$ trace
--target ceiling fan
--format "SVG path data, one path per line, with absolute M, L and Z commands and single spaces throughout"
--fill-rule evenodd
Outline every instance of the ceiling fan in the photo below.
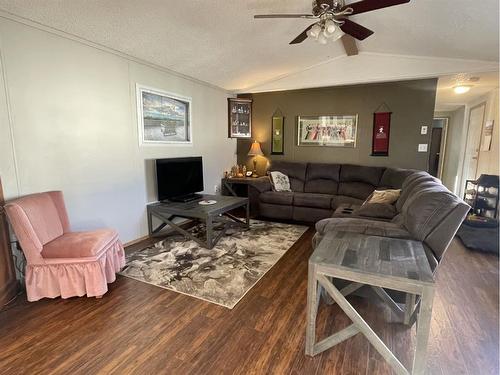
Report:
M 291 18 L 314 19 L 318 21 L 310 25 L 294 39 L 289 44 L 297 44 L 302 42 L 309 37 L 316 40 L 321 44 L 325 44 L 329 41 L 334 41 L 341 38 L 345 49 L 348 56 L 359 54 L 358 52 L 355 39 L 362 41 L 374 33 L 373 31 L 368 29 L 357 23 L 348 19 L 349 16 L 411 2 L 408 0 L 363 0 L 346 5 L 344 0 L 314 0 L 312 4 L 312 14 L 276 14 L 256 15 L 253 17 L 257 19 L 268 18 Z

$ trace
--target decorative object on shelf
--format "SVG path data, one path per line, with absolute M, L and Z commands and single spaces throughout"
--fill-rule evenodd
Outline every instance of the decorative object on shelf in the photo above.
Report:
M 337 147 L 356 148 L 357 127 L 358 115 L 345 115 L 341 116 L 329 115 L 323 116 L 299 116 L 297 121 L 298 129 L 298 135 L 297 146 L 324 146 Z
M 272 124 L 271 155 L 283 155 L 284 153 L 284 120 L 286 120 L 279 109 L 272 115 Z
M 192 144 L 191 107 L 192 99 L 175 94 L 169 93 L 162 90 L 151 88 L 137 84 L 136 86 L 137 96 L 137 107 L 139 134 L 139 145 L 170 144 Z
M 471 214 L 473 215 L 491 219 L 496 219 L 498 214 L 499 192 L 499 176 L 482 174 L 477 180 L 467 180 L 465 186 L 464 201 L 471 206 Z
M 489 151 L 491 150 L 491 146 L 493 134 L 494 120 L 488 120 L 490 121 L 486 121 L 485 126 L 483 132 L 483 141 L 481 149 L 481 151 Z
M 244 99 L 228 98 L 228 138 L 251 138 L 252 103 L 252 99 Z
M 373 120 L 372 148 L 371 156 L 389 156 L 390 131 L 390 127 L 391 119 L 392 112 L 385 102 L 384 102 L 375 110 Z
M 259 142 L 255 141 L 254 141 L 251 146 L 250 151 L 249 149 L 248 156 L 253 156 L 253 172 L 252 176 L 254 177 L 258 177 L 257 170 L 256 171 L 257 160 L 258 156 L 263 156 L 264 154 L 261 149 L 260 144 Z

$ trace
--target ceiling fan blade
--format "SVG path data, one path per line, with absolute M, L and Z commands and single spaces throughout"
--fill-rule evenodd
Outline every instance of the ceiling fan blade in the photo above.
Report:
M 254 15 L 255 20 L 256 19 L 260 19 L 279 18 L 303 18 L 307 19 L 311 18 L 315 18 L 315 16 L 311 14 L 267 14 L 265 15 Z
M 315 24 L 316 23 L 312 24 L 308 27 L 293 40 L 288 44 L 298 44 L 304 41 L 308 37 L 307 35 L 307 31 L 312 28 Z
M 346 6 L 342 9 L 351 8 L 353 9 L 352 15 L 362 13 L 376 10 L 388 7 L 399 5 L 410 2 L 412 0 L 363 0 L 361 1 L 345 5 Z
M 348 19 L 342 19 L 340 20 L 344 22 L 340 27 L 343 32 L 350 35 L 355 38 L 359 40 L 363 40 L 365 39 L 374 33 L 373 31 L 368 29 L 363 26 Z
M 359 52 L 356 44 L 356 40 L 351 36 L 347 34 L 344 34 L 341 39 L 342 42 L 347 55 L 347 56 L 351 56 L 358 55 Z

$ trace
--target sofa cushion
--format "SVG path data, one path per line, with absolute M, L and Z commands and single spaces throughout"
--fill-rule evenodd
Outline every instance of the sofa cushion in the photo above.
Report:
M 325 194 L 305 193 L 294 193 L 293 204 L 294 206 L 322 208 L 326 209 L 331 210 L 331 205 L 332 195 Z
M 307 163 L 302 163 L 282 161 L 274 161 L 270 167 L 268 171 L 278 171 L 288 176 L 290 182 L 290 186 L 292 191 L 304 192 L 304 183 L 306 179 L 306 175 Z
M 396 203 L 396 207 L 399 213 L 404 210 L 404 206 L 407 205 L 408 200 L 416 194 L 425 189 L 432 188 L 437 189 L 441 191 L 449 191 L 445 186 L 438 182 L 438 180 L 431 176 L 429 176 L 433 179 L 427 178 L 422 178 L 415 181 L 406 188 L 402 190 L 401 194 Z
M 406 178 L 416 172 L 415 170 L 404 169 L 396 168 L 386 168 L 384 172 L 378 185 L 380 187 L 397 189 L 401 189 L 404 181 L 406 180 Z
M 374 186 L 378 186 L 382 175 L 385 169 L 384 167 L 361 166 L 345 164 L 341 166 L 340 177 L 340 182 L 360 182 Z
M 375 186 L 373 185 L 361 182 L 341 182 L 339 185 L 338 194 L 341 195 L 352 197 L 359 199 L 364 200 L 375 190 Z
M 348 196 L 340 195 L 336 195 L 332 197 L 332 209 L 336 209 L 342 205 L 355 205 L 359 206 L 363 204 L 364 200 Z
M 393 219 L 397 214 L 395 206 L 391 204 L 383 203 L 366 203 L 361 206 L 353 211 L 353 215 L 365 217 L 385 219 Z
M 293 214 L 292 218 L 297 221 L 310 223 L 314 223 L 320 220 L 331 217 L 331 209 L 327 209 L 308 207 L 293 207 Z
M 327 218 L 329 219 L 324 219 L 316 223 L 316 231 L 322 235 L 327 232 L 335 230 L 336 231 L 342 231 L 351 232 L 369 235 L 382 236 L 396 238 L 403 238 L 407 239 L 412 238 L 410 234 L 404 227 L 391 222 L 378 221 L 366 219 L 354 218 Z
M 404 220 L 404 225 L 416 240 L 423 241 L 427 236 L 439 223 L 445 219 L 450 212 L 454 209 L 457 204 L 458 199 L 455 195 L 448 191 L 443 190 L 439 185 L 419 191 L 410 197 L 403 207 L 402 215 Z
M 276 219 L 284 220 L 288 220 L 292 219 L 293 211 L 294 207 L 291 205 L 279 205 L 261 202 L 259 204 L 259 214 L 265 217 Z
M 309 163 L 307 167 L 306 181 L 304 191 L 312 193 L 337 194 L 338 187 L 338 183 L 340 176 L 340 164 L 310 163 Z
M 293 193 L 291 192 L 283 192 L 267 191 L 265 192 L 260 194 L 259 199 L 260 197 L 260 201 L 271 204 L 286 205 L 292 206 L 293 200 Z
M 101 229 L 101 230 L 82 232 L 74 232 L 66 233 L 44 245 L 41 254 L 43 258 L 69 258 L 92 257 L 97 256 L 119 237 L 116 231 L 112 229 Z
M 427 181 L 436 182 L 440 181 L 426 172 L 421 171 L 408 176 L 405 180 L 402 185 L 402 191 L 400 196 L 396 204 L 397 212 L 401 212 L 403 206 L 406 201 L 413 193 L 414 188 L 419 184 L 423 182 L 429 182 Z

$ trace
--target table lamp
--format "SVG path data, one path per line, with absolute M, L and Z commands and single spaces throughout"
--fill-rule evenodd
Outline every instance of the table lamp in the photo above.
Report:
M 259 142 L 255 141 L 252 144 L 250 149 L 248 153 L 248 156 L 253 156 L 253 177 L 257 177 L 256 164 L 257 166 L 257 157 L 259 156 L 263 156 L 264 154 L 261 149 L 260 144 Z

